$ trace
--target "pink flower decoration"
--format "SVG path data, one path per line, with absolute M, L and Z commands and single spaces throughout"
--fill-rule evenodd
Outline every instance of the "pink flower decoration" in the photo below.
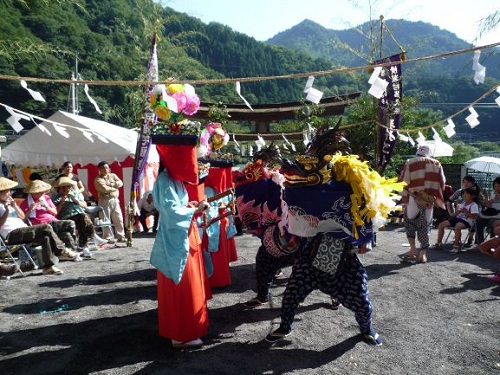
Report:
M 187 102 L 183 112 L 188 116 L 194 115 L 198 110 L 200 106 L 200 100 L 198 96 L 196 95 L 191 95 L 186 97 L 187 98 Z
M 188 101 L 186 94 L 183 92 L 177 92 L 171 95 L 177 102 L 177 113 L 179 113 L 183 112 L 185 108 Z

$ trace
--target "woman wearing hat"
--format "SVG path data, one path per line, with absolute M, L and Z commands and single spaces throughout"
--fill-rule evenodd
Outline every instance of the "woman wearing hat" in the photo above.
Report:
M 10 190 L 19 184 L 4 177 L 0 177 L 0 233 L 9 245 L 27 243 L 34 243 L 42 246 L 43 274 L 54 275 L 61 275 L 63 271 L 54 266 L 54 256 L 60 256 L 67 251 L 63 242 L 59 239 L 50 225 L 44 224 L 29 226 L 24 222 L 25 215 L 11 195 Z
M 76 252 L 75 237 L 75 223 L 70 220 L 57 220 L 57 210 L 49 195 L 45 194 L 53 187 L 51 185 L 40 180 L 33 180 L 23 191 L 28 194 L 26 199 L 22 202 L 20 206 L 29 221 L 32 225 L 43 224 L 47 224 L 51 225 L 57 235 L 65 244 L 67 248 L 73 251 L 66 253 L 67 259 L 58 258 L 61 260 L 68 260 L 79 261 L 81 259 Z
M 92 254 L 87 246 L 89 240 L 96 237 L 96 235 L 92 221 L 85 212 L 85 208 L 87 205 L 82 194 L 73 189 L 73 181 L 68 177 L 60 177 L 57 181 L 56 186 L 57 192 L 54 197 L 53 201 L 56 207 L 57 213 L 57 217 L 62 220 L 70 220 L 74 221 L 78 235 L 79 248 L 82 249 L 82 256 L 85 258 L 91 258 Z

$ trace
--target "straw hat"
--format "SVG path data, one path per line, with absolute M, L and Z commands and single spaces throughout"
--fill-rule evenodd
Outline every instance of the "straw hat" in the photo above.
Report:
M 63 176 L 58 179 L 55 185 L 56 187 L 69 186 L 73 186 L 74 182 L 71 178 Z
M 4 177 L 0 177 L 0 191 L 10 190 L 18 185 L 18 183 L 9 179 Z
M 28 194 L 41 193 L 49 191 L 52 187 L 51 185 L 40 180 L 33 180 L 24 190 L 24 192 Z

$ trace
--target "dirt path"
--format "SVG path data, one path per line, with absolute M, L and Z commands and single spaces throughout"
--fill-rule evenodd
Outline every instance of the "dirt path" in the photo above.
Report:
M 371 347 L 361 342 L 353 314 L 344 307 L 335 312 L 329 308 L 328 298 L 320 292 L 312 293 L 298 310 L 292 335 L 285 340 L 272 345 L 262 340 L 279 322 L 279 306 L 290 269 L 285 270 L 285 277 L 277 280 L 270 303 L 253 310 L 245 310 L 240 303 L 254 296 L 254 256 L 260 241 L 248 235 L 237 237 L 239 260 L 232 264 L 233 284 L 229 287 L 213 290 L 214 298 L 209 302 L 211 327 L 203 348 L 192 352 L 171 350 L 168 341 L 157 336 L 155 272 L 148 260 L 153 237 L 135 238 L 133 248 L 108 249 L 95 252 L 96 260 L 74 263 L 62 263 L 65 274 L 61 276 L 43 276 L 36 270 L 27 278 L 0 279 L 0 374 L 212 374 L 500 374 L 500 285 L 491 283 L 485 279 L 500 267 L 500 262 L 490 259 L 475 251 L 453 255 L 446 252 L 430 252 L 428 264 L 410 265 L 399 261 L 397 255 L 406 252 L 404 232 L 399 228 L 378 233 L 378 245 L 372 252 L 361 257 L 370 277 L 369 286 L 375 308 L 373 323 L 384 339 L 383 347 Z

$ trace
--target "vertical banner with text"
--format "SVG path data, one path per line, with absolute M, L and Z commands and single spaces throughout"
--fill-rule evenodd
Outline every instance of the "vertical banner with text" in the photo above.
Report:
M 402 84 L 401 63 L 397 63 L 383 67 L 380 76 L 382 78 L 389 82 L 386 90 L 384 94 L 379 100 L 379 106 L 378 117 L 379 123 L 386 127 L 380 127 L 378 135 L 378 154 L 377 167 L 380 174 L 384 171 L 392 156 L 397 139 L 397 135 L 395 130 L 400 128 L 401 122 L 402 94 Z M 384 63 L 401 61 L 402 55 L 398 54 L 375 61 L 374 64 L 379 64 Z
M 144 88 L 144 106 L 142 119 L 136 151 L 134 168 L 133 173 L 131 191 L 137 191 L 138 185 L 138 179 L 142 172 L 148 159 L 149 149 L 151 144 L 150 131 L 151 126 L 156 123 L 156 116 L 150 106 L 150 96 L 155 84 L 158 80 L 158 65 L 156 45 L 158 43 L 156 33 L 153 37 L 150 57 L 147 70 L 146 79 L 149 83 Z

